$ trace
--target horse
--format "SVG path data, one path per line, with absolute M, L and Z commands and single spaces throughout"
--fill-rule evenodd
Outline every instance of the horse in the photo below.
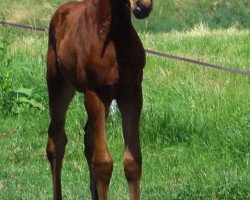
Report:
M 124 143 L 124 170 L 128 185 L 131 200 L 140 200 L 140 182 L 142 170 L 142 160 L 139 130 L 140 118 L 142 107 L 142 89 L 143 69 L 145 65 L 145 52 L 142 44 L 131 22 L 131 10 L 135 17 L 139 19 L 146 18 L 150 14 L 153 4 L 152 0 L 85 0 L 81 2 L 74 1 L 66 3 L 59 7 L 54 14 L 50 22 L 47 58 L 47 71 L 46 76 L 48 91 L 50 119 L 46 152 L 51 167 L 53 186 L 53 199 L 57 200 L 62 199 L 61 178 L 61 171 L 67 138 L 65 130 L 65 120 L 68 107 L 76 91 L 84 94 L 84 104 L 88 117 L 84 130 L 84 151 L 90 173 L 90 188 L 92 200 L 106 200 L 108 196 L 108 190 L 113 168 L 113 160 L 109 151 L 106 139 L 105 122 L 108 116 L 110 104 L 114 98 L 121 113 Z

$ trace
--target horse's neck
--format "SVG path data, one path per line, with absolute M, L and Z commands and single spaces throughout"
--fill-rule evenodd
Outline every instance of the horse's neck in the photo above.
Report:
M 97 6 L 97 12 L 99 20 L 102 23 L 116 23 L 118 20 L 120 24 L 127 20 L 130 20 L 130 13 L 131 12 L 127 13 L 126 3 L 126 0 L 93 0 Z
M 108 21 L 112 22 L 111 21 L 111 17 L 112 13 L 111 6 L 112 0 L 93 0 L 94 2 L 97 6 L 97 12 L 98 18 L 100 22 L 100 23 L 104 23 Z

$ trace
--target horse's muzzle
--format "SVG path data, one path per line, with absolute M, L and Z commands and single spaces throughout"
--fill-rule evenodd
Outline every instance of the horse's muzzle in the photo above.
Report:
M 152 8 L 152 1 L 150 1 L 150 4 L 146 5 L 145 6 L 142 2 L 142 0 L 137 0 L 133 9 L 132 10 L 133 13 L 135 17 L 139 19 L 143 19 L 147 17 L 148 17 L 151 12 Z

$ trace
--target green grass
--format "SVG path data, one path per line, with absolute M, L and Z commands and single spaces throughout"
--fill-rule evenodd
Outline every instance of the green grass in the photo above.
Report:
M 144 102 L 141 125 L 141 134 L 143 159 L 142 200 L 173 199 L 250 199 L 250 81 L 249 77 L 204 68 L 194 65 L 148 55 L 143 84 Z M 6 58 L 12 61 L 7 68 L 10 72 L 11 90 L 22 88 L 33 90 L 30 96 L 26 96 L 28 100 L 33 100 L 43 106 L 37 107 L 29 102 L 14 101 L 15 105 L 10 112 L 0 114 L 0 144 L 1 148 L 0 165 L 0 199 L 52 199 L 52 184 L 49 164 L 46 157 L 45 150 L 47 139 L 47 128 L 49 123 L 45 77 L 45 59 L 47 44 L 47 35 L 30 31 L 26 32 L 14 29 L 7 31 L 0 27 L 0 47 L 2 41 L 7 40 L 11 41 Z M 210 30 L 201 24 L 190 31 L 182 32 L 158 33 L 149 33 L 142 31 L 141 36 L 145 47 L 204 61 L 250 71 L 250 31 L 232 28 L 225 30 Z M 86 120 L 86 113 L 82 104 L 82 95 L 78 94 L 74 99 L 70 107 L 67 120 L 67 129 L 69 141 L 65 156 L 62 176 L 63 196 L 67 199 L 90 199 L 90 193 L 88 187 L 88 170 L 83 154 L 83 133 L 82 128 Z M 109 117 L 107 126 L 109 146 L 115 162 L 109 195 L 110 199 L 128 199 L 127 185 L 123 173 L 122 161 L 123 153 L 123 141 L 121 131 L 121 122 L 119 114 Z M 38 1 L 22 1 L 13 4 L 17 10 L 23 8 L 41 11 L 35 17 L 39 16 L 42 25 L 44 25 L 49 16 L 41 16 L 42 10 L 36 5 Z M 50 13 L 59 2 L 54 1 L 49 10 L 44 9 L 44 13 Z M 7 1 L 1 1 L 1 8 L 7 8 Z M 39 1 L 41 6 L 45 5 L 47 1 Z M 10 38 L 4 39 L 7 33 Z
M 183 1 L 177 0 L 157 0 L 159 1 L 154 0 L 154 14 L 151 15 L 148 20 L 139 22 L 139 24 L 137 24 L 137 28 L 142 31 L 161 32 L 167 32 L 172 30 L 176 30 L 180 31 L 185 30 L 189 30 L 193 28 L 198 24 L 202 23 L 207 25 L 210 29 L 227 28 L 234 27 L 242 29 L 250 27 L 250 21 L 249 17 L 250 11 L 250 6 L 249 1 L 245 0 L 238 1 L 232 0 L 211 1 L 207 0 L 198 1 L 194 0 Z
M 154 0 L 154 11 L 148 19 L 140 21 L 135 19 L 137 29 L 141 31 L 160 32 L 168 32 L 174 30 L 180 31 L 185 30 L 189 30 L 193 28 L 198 24 L 202 23 L 208 25 L 209 28 L 214 29 L 235 27 L 241 29 L 245 29 L 250 27 L 250 4 L 248 0 L 242 0 L 238 1 L 234 0 L 224 0 L 216 1 L 204 0 L 200 1 L 192 0 L 187 1 L 173 0 Z M 44 0 L 22 0 L 16 1 L 2 0 L 0 3 L 0 14 L 3 13 L 8 21 L 14 22 L 18 22 L 40 26 L 47 26 L 52 14 L 57 6 L 67 1 L 63 0 L 56 0 L 52 1 Z

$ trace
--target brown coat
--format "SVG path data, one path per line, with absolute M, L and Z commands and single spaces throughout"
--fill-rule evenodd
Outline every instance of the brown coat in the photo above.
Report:
M 85 127 L 85 154 L 89 164 L 92 199 L 107 199 L 108 187 L 112 172 L 113 165 L 113 161 L 106 142 L 105 123 L 111 101 L 116 98 L 122 116 L 124 137 L 125 143 L 124 166 L 125 174 L 129 184 L 131 199 L 140 199 L 139 184 L 141 173 L 141 155 L 139 137 L 139 124 L 142 105 L 142 98 L 141 85 L 143 73 L 143 68 L 145 64 L 145 53 L 141 42 L 131 23 L 130 4 L 136 17 L 142 18 L 150 14 L 152 6 L 151 0 L 130 0 L 130 2 L 119 0 L 86 0 L 83 2 L 70 2 L 65 4 L 58 8 L 50 23 L 47 62 L 47 80 L 49 95 L 49 101 L 51 121 L 48 133 L 49 135 L 47 149 L 48 158 L 51 164 L 53 179 L 54 199 L 61 199 L 61 182 L 60 177 L 62 161 L 67 141 L 66 134 L 64 130 L 66 113 L 69 104 L 74 95 L 75 90 L 84 93 L 84 102 L 88 115 L 88 121 Z

